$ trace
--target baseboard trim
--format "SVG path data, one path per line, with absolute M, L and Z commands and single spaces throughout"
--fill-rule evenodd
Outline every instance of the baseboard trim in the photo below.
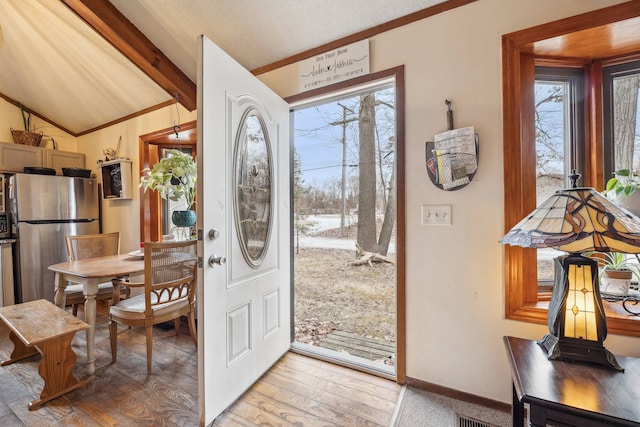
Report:
M 407 385 L 403 385 L 400 391 L 392 417 L 389 424 L 389 427 L 397 427 L 399 419 L 400 413 L 403 407 Z
M 408 377 L 407 376 L 405 384 L 412 387 L 429 392 L 441 395 L 469 403 L 482 406 L 502 412 L 511 413 L 511 406 L 510 404 L 464 392 L 428 382 Z

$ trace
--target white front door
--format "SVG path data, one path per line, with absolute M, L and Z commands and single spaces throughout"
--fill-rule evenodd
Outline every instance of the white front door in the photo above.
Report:
M 198 132 L 197 153 L 199 173 L 197 197 L 198 227 L 202 235 L 198 252 L 203 261 L 198 280 L 198 339 L 201 423 L 208 424 L 245 391 L 287 351 L 290 345 L 290 311 L 289 108 L 285 102 L 213 43 L 202 35 L 198 43 Z

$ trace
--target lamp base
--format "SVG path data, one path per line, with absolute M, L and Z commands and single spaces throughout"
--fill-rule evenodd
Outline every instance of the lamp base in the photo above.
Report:
M 538 343 L 547 353 L 548 360 L 557 360 L 583 362 L 598 364 L 624 373 L 624 369 L 619 365 L 614 355 L 610 352 L 602 345 L 596 342 L 591 342 L 584 340 L 575 340 L 567 339 L 561 340 L 549 332 Z

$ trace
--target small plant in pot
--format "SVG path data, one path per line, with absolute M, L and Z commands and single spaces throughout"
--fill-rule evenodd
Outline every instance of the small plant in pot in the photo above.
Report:
M 184 198 L 186 205 L 186 209 L 182 211 L 175 210 L 172 215 L 172 222 L 179 227 L 186 227 L 194 225 L 196 217 L 195 213 L 192 209 L 195 197 L 195 188 L 197 176 L 197 164 L 190 155 L 181 151 L 176 149 L 171 149 L 167 156 L 163 158 L 151 168 L 146 168 L 142 170 L 143 175 L 141 177 L 139 187 L 146 191 L 150 189 L 158 192 L 161 198 L 178 202 Z
M 627 258 L 627 254 L 616 252 L 610 252 L 601 254 L 597 257 L 601 271 L 601 291 L 607 293 L 617 295 L 627 295 L 629 292 L 629 287 L 634 274 L 637 278 L 640 274 L 640 265 L 632 262 Z M 589 256 L 594 253 L 590 253 Z

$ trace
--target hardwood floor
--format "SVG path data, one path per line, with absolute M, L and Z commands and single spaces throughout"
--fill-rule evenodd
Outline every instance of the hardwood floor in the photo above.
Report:
M 198 426 L 197 372 L 197 350 L 190 338 L 186 324 L 182 334 L 176 338 L 173 330 L 164 331 L 154 328 L 153 375 L 146 376 L 146 353 L 143 329 L 129 329 L 119 326 L 118 363 L 111 364 L 109 337 L 106 314 L 99 312 L 97 316 L 96 343 L 96 374 L 88 385 L 53 400 L 37 411 L 28 411 L 27 404 L 42 391 L 43 382 L 36 370 L 41 357 L 37 356 L 0 368 L 0 425 L 7 426 L 149 426 L 161 425 Z M 77 359 L 74 373 L 77 378 L 85 377 L 86 346 L 85 332 L 77 333 L 72 343 Z M 0 353 L 4 361 L 13 347 L 7 337 L 8 332 L 4 323 L 0 321 Z
M 112 365 L 106 314 L 100 309 L 97 317 L 96 344 L 96 373 L 88 385 L 55 399 L 36 411 L 28 411 L 27 405 L 39 395 L 44 383 L 36 370 L 41 357 L 36 356 L 0 368 L 0 425 L 8 427 L 41 426 L 198 426 L 198 407 L 197 351 L 191 339 L 184 319 L 180 330 L 181 334 L 176 337 L 173 330 L 154 329 L 153 372 L 149 377 L 146 373 L 145 341 L 143 330 L 119 327 L 118 362 Z M 248 391 L 215 421 L 215 426 L 383 426 L 389 425 L 400 391 L 400 386 L 390 381 L 292 353 L 288 353 Z M 78 357 L 74 373 L 79 378 L 83 378 L 86 358 L 85 336 L 83 332 L 75 336 L 72 346 Z M 8 328 L 0 320 L 0 360 L 7 359 L 12 349 L 8 336 Z
M 219 426 L 293 425 L 302 426 L 389 426 L 401 388 L 394 382 L 296 354 L 289 353 L 276 364 L 234 404 L 217 419 L 214 425 Z

